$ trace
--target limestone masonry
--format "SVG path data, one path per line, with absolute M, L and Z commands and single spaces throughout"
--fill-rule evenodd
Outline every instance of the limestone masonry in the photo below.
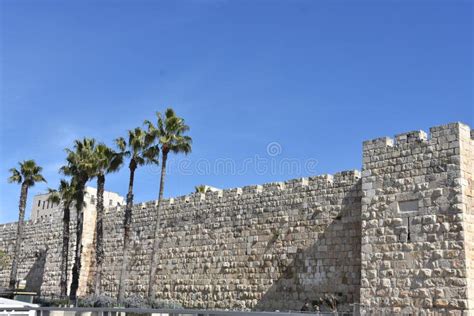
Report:
M 394 313 L 438 313 L 457 315 L 474 313 L 474 132 L 464 124 L 455 123 L 431 128 L 429 136 L 422 130 L 364 142 L 362 171 L 344 171 L 339 173 L 226 190 L 193 194 L 165 201 L 162 213 L 157 291 L 158 298 L 179 300 L 186 308 L 277 310 L 297 310 L 330 294 L 336 296 L 340 310 L 349 310 L 351 304 L 360 303 L 362 312 L 367 311 Z M 27 222 L 20 263 L 19 278 L 25 278 L 30 289 L 40 290 L 42 294 L 59 294 L 61 227 L 61 218 L 56 216 Z M 147 288 L 153 224 L 156 213 L 156 201 L 135 205 L 133 223 L 133 238 L 127 292 L 144 295 Z M 115 297 L 118 287 L 118 276 L 121 262 L 123 207 L 108 209 L 105 218 L 105 254 L 103 285 L 105 294 Z M 79 293 L 84 296 L 90 292 L 94 271 L 93 250 L 85 246 Z M 0 225 L 0 249 L 12 254 L 15 237 L 16 223 Z M 9 270 L 0 271 L 0 286 L 8 283 Z M 86 218 L 86 227 L 95 227 L 95 217 Z M 84 230 L 86 237 L 93 240 L 94 230 Z M 74 243 L 71 239 L 71 265 Z

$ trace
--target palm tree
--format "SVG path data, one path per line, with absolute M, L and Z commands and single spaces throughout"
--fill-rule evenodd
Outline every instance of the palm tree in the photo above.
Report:
M 206 193 L 207 189 L 206 185 L 197 185 L 199 186 L 195 186 L 195 193 Z
M 3 269 L 7 267 L 8 265 L 9 258 L 7 254 L 2 250 L 0 250 L 0 268 Z
M 63 236 L 60 271 L 61 271 L 60 282 L 60 293 L 61 297 L 67 296 L 67 288 L 68 266 L 69 245 L 70 237 L 70 209 L 75 199 L 77 193 L 75 184 L 62 179 L 59 186 L 58 190 L 48 189 L 50 194 L 48 200 L 55 204 L 59 204 L 63 211 Z
M 128 192 L 126 199 L 126 205 L 124 217 L 123 257 L 121 267 L 119 283 L 119 289 L 117 299 L 119 303 L 122 303 L 125 296 L 125 286 L 126 274 L 128 266 L 128 259 L 129 253 L 131 224 L 132 220 L 133 196 L 134 177 L 137 167 L 146 164 L 159 164 L 159 146 L 153 146 L 148 140 L 147 133 L 138 127 L 133 130 L 128 130 L 128 143 L 123 137 L 116 139 L 116 144 L 123 156 L 130 157 L 129 168 L 130 172 Z
M 100 144 L 95 147 L 94 154 L 94 164 L 93 168 L 95 171 L 95 175 L 97 179 L 96 226 L 96 271 L 94 285 L 94 294 L 99 295 L 101 291 L 102 267 L 104 259 L 103 230 L 104 204 L 105 175 L 109 173 L 118 171 L 123 162 L 123 156 L 105 145 L 106 144 Z
M 83 213 L 85 190 L 86 183 L 94 176 L 94 161 L 93 157 L 94 153 L 95 143 L 95 139 L 84 138 L 84 139 L 75 141 L 72 149 L 66 149 L 67 156 L 66 160 L 67 164 L 60 169 L 62 173 L 68 176 L 72 176 L 72 181 L 76 188 L 74 199 L 76 210 L 76 241 L 75 256 L 72 271 L 72 276 L 70 292 L 70 298 L 72 301 L 76 301 L 77 292 L 79 285 L 79 279 L 81 267 L 82 241 L 83 219 Z
M 18 265 L 18 259 L 20 252 L 23 235 L 24 218 L 28 192 L 29 188 L 34 186 L 38 182 L 47 182 L 41 174 L 43 167 L 38 166 L 34 160 L 27 160 L 19 163 L 20 169 L 12 168 L 9 171 L 11 175 L 8 179 L 8 183 L 14 183 L 21 184 L 21 191 L 19 205 L 19 218 L 17 226 L 17 232 L 10 276 L 9 286 L 10 290 L 15 288 Z
M 183 134 L 190 130 L 183 118 L 177 116 L 172 108 L 167 108 L 164 118 L 161 113 L 157 113 L 157 127 L 150 121 L 143 122 L 148 126 L 148 137 L 150 141 L 157 142 L 161 148 L 162 158 L 160 182 L 156 221 L 155 222 L 153 250 L 152 252 L 149 275 L 148 294 L 148 299 L 150 303 L 155 299 L 155 294 L 153 289 L 155 282 L 157 264 L 156 255 L 159 249 L 159 244 L 158 235 L 160 223 L 160 210 L 163 197 L 167 158 L 169 153 L 183 153 L 187 154 L 191 152 L 192 138 Z

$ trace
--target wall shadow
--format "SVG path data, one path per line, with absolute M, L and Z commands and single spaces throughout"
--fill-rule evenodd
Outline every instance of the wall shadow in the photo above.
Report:
M 41 249 L 35 252 L 35 260 L 33 265 L 29 271 L 25 279 L 26 281 L 26 285 L 25 290 L 31 292 L 35 292 L 39 295 L 41 295 L 41 287 L 43 283 L 43 280 L 47 256 L 48 248 L 44 248 L 46 249 Z
M 253 309 L 260 311 L 314 311 L 317 305 L 320 311 L 332 311 L 328 303 L 322 303 L 326 297 L 330 296 L 336 299 L 338 311 L 346 311 L 351 310 L 351 304 L 359 301 L 361 252 L 360 185 L 355 185 L 351 191 L 343 197 L 342 208 L 336 212 L 322 210 L 318 214 L 316 204 L 312 206 L 315 218 L 328 225 L 315 225 L 314 230 L 321 230 L 316 240 L 308 247 L 304 249 L 298 248 L 295 254 L 287 254 L 288 260 L 283 260 L 273 267 L 280 276 L 266 291 Z

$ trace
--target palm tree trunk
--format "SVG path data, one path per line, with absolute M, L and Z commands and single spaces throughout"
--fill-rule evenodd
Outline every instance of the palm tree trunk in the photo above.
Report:
M 136 169 L 136 162 L 132 159 L 129 166 L 130 170 L 129 186 L 128 190 L 126 206 L 124 218 L 124 231 L 123 252 L 123 256 L 120 274 L 118 295 L 117 300 L 120 305 L 123 301 L 125 296 L 125 289 L 126 287 L 125 282 L 127 278 L 127 274 L 129 251 L 131 223 L 132 219 L 133 197 L 133 193 L 134 173 Z
M 101 173 L 97 178 L 97 201 L 96 208 L 97 212 L 96 225 L 96 263 L 95 286 L 95 294 L 98 295 L 100 294 L 101 290 L 102 268 L 104 259 L 103 230 L 104 204 L 104 197 L 105 176 Z
M 160 182 L 159 195 L 157 208 L 155 225 L 154 234 L 153 248 L 151 256 L 150 269 L 149 275 L 148 294 L 148 300 L 151 304 L 155 298 L 154 285 L 156 280 L 157 260 L 157 256 L 159 249 L 159 242 L 158 235 L 160 227 L 161 203 L 163 198 L 165 177 L 166 175 L 166 168 L 167 158 L 168 152 L 163 150 Z
M 65 205 L 63 212 L 63 236 L 62 253 L 62 257 L 60 271 L 61 269 L 60 286 L 60 293 L 61 297 L 67 296 L 67 288 L 68 266 L 69 245 L 70 235 L 70 231 L 69 227 L 70 223 L 70 205 Z
M 81 266 L 82 242 L 83 220 L 83 209 L 85 189 L 85 182 L 78 184 L 78 197 L 76 203 L 76 214 L 77 218 L 76 229 L 76 244 L 74 264 L 72 270 L 72 277 L 70 293 L 70 299 L 75 302 L 77 297 L 77 292 L 79 285 L 79 281 Z
M 18 265 L 18 261 L 20 254 L 23 235 L 24 221 L 26 204 L 28 191 L 28 185 L 22 182 L 21 190 L 19 206 L 19 218 L 17 226 L 17 232 L 15 245 L 10 276 L 9 284 L 9 288 L 13 290 L 15 288 L 16 284 Z

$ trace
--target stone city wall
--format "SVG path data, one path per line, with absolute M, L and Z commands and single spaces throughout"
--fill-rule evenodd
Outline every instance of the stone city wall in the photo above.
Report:
M 468 291 L 472 273 L 466 269 L 472 267 L 472 259 L 466 257 L 466 253 L 472 257 L 472 159 L 472 141 L 469 127 L 456 123 L 430 129 L 430 138 L 423 130 L 397 135 L 395 139 L 381 138 L 365 142 L 363 146 L 362 197 L 362 248 L 361 303 L 369 310 L 377 310 L 392 313 L 412 313 L 435 311 L 445 313 L 474 308 L 470 301 L 473 297 Z
M 165 201 L 162 216 L 159 257 L 159 268 L 156 287 L 158 298 L 179 300 L 187 308 L 247 308 L 273 310 L 278 309 L 300 309 L 307 302 L 311 302 L 329 294 L 335 294 L 342 305 L 359 301 L 360 265 L 360 176 L 357 170 L 335 174 L 288 181 L 201 194 L 195 194 Z M 145 295 L 148 284 L 148 274 L 151 251 L 153 226 L 156 210 L 153 202 L 134 209 L 132 257 L 127 292 Z M 106 265 L 103 288 L 110 295 L 116 295 L 122 252 L 122 229 L 123 208 L 109 212 L 105 219 L 105 239 Z
M 32 221 L 25 221 L 24 234 L 19 262 L 17 280 L 26 280 L 26 290 L 37 292 L 42 295 L 46 295 L 59 294 L 60 269 L 61 261 L 62 235 L 62 219 L 53 216 Z M 0 224 L 0 249 L 4 251 L 11 260 L 13 253 L 17 230 L 17 223 Z M 70 224 L 71 237 L 70 241 L 69 270 L 71 274 L 73 256 L 75 245 L 75 221 Z M 7 268 L 0 269 L 0 287 L 8 287 L 10 272 L 10 267 L 8 264 Z
M 466 125 L 455 123 L 431 128 L 429 135 L 422 131 L 399 134 L 393 139 L 387 137 L 363 142 L 363 172 L 351 171 L 254 186 L 191 195 L 165 200 L 161 215 L 160 246 L 156 288 L 158 298 L 176 300 L 190 308 L 216 308 L 274 310 L 299 310 L 306 304 L 310 304 L 330 293 L 338 299 L 340 309 L 348 309 L 351 303 L 361 303 L 363 311 L 417 314 L 421 312 L 436 312 L 455 315 L 474 310 L 474 132 Z M 19 278 L 29 278 L 45 294 L 58 293 L 61 237 L 61 218 L 49 218 L 26 224 L 26 235 L 21 256 Z M 130 268 L 126 289 L 128 294 L 144 295 L 147 288 L 156 206 L 154 201 L 134 206 Z M 105 218 L 105 256 L 103 286 L 105 294 L 115 297 L 118 286 L 118 276 L 122 259 L 123 207 L 108 209 Z M 85 216 L 84 247 L 79 294 L 90 294 L 94 271 L 94 238 L 95 214 Z M 0 225 L 0 248 L 11 254 L 15 238 L 16 224 Z M 8 268 L 0 271 L 0 286 L 8 284 Z M 71 240 L 71 262 L 74 244 Z

